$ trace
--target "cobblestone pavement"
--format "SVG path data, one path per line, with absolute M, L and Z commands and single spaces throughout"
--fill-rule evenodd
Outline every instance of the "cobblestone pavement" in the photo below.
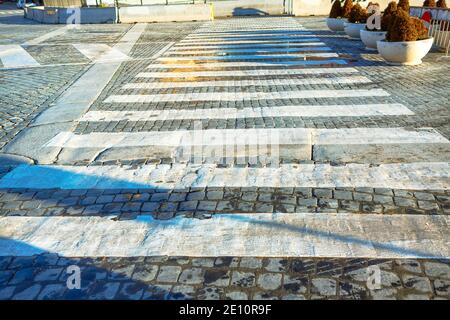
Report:
M 148 24 L 109 80 L 87 109 L 73 119 L 61 121 L 67 126 L 43 138 L 39 152 L 14 152 L 34 159 L 45 175 L 37 175 L 12 162 L 0 164 L 0 219 L 20 219 L 24 217 L 58 219 L 63 216 L 78 219 L 96 216 L 117 221 L 117 242 L 125 236 L 119 224 L 146 215 L 169 224 L 175 217 L 212 219 L 223 214 L 283 213 L 300 214 L 361 215 L 362 219 L 389 222 L 393 216 L 402 218 L 401 230 L 417 228 L 413 219 L 424 216 L 431 226 L 449 225 L 450 202 L 448 165 L 450 130 L 450 60 L 437 50 L 428 54 L 422 65 L 411 67 L 388 66 L 377 54 L 367 52 L 361 42 L 327 31 L 323 18 L 266 17 L 219 20 L 215 22 L 170 23 Z M 178 257 L 156 256 L 63 258 L 50 254 L 28 257 L 10 256 L 9 252 L 35 252 L 34 243 L 22 244 L 20 239 L 10 239 L 0 261 L 0 299 L 370 299 L 450 299 L 450 264 L 448 260 L 350 258 L 304 257 L 279 259 L 261 252 L 261 257 Z M 90 89 L 76 81 L 90 69 L 116 63 L 102 60 L 104 53 L 131 42 L 123 40 L 135 32 L 130 25 L 85 25 L 78 29 L 61 30 L 54 26 L 35 25 L 15 15 L 8 20 L 7 29 L 17 24 L 13 40 L 0 38 L 0 45 L 18 45 L 24 64 L 11 68 L 5 58 L 0 66 L 1 113 L 0 134 L 0 152 L 18 143 L 17 134 L 33 139 L 31 145 L 41 143 L 32 130 L 46 125 L 29 125 L 38 114 L 56 105 L 59 97 L 74 88 Z M 194 164 L 194 170 L 179 178 L 174 172 L 186 162 L 178 157 L 185 149 L 177 133 L 198 132 L 198 125 L 207 132 L 217 132 L 209 141 L 200 141 L 207 147 L 223 144 L 227 147 L 251 129 L 274 130 L 292 138 L 286 145 L 280 144 L 280 163 L 302 168 L 315 168 L 314 173 L 290 185 L 287 180 L 295 171 L 258 180 L 258 172 L 268 169 L 259 141 L 253 141 L 241 156 L 235 154 L 231 162 L 213 153 Z M 358 174 L 350 169 L 340 177 L 339 170 L 356 164 L 374 168 L 399 168 L 385 175 L 368 174 L 370 183 L 358 185 Z M 401 239 L 391 240 L 410 254 L 431 239 L 419 239 L 418 234 L 405 231 Z M 79 265 L 82 269 L 82 290 L 68 290 L 65 282 L 67 265 Z M 230 177 L 208 175 L 211 162 L 219 169 L 244 170 L 247 180 L 240 179 L 236 170 Z M 382 288 L 375 289 L 367 283 L 369 266 L 380 267 Z M 411 179 L 400 174 L 414 173 L 414 163 L 424 164 L 426 168 Z M 184 182 L 181 188 L 167 187 L 177 179 Z M 222 137 L 231 132 L 238 137 L 231 142 Z M 150 177 L 143 184 L 141 175 Z
M 64 258 L 50 253 L 29 257 L 1 257 L 0 262 L 0 299 L 108 299 L 153 300 L 228 299 L 239 300 L 256 299 L 260 300 L 351 299 L 382 299 L 445 300 L 450 298 L 450 262 L 441 260 L 411 260 L 339 259 L 329 259 L 230 257 L 208 258 L 155 256 L 151 257 L 137 257 L 130 259 L 117 257 L 101 258 Z M 70 266 L 79 266 L 81 273 L 81 289 L 68 289 L 66 284 L 71 273 Z

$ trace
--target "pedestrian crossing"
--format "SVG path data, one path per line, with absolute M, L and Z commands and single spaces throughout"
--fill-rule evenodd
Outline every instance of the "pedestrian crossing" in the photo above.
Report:
M 24 13 L 24 11 L 22 10 L 0 10 L 0 16 L 6 16 L 19 15 L 23 15 Z
M 414 116 L 414 112 L 367 76 L 332 49 L 318 36 L 299 25 L 295 18 L 281 18 L 224 20 L 208 22 L 120 83 L 119 89 L 110 91 L 76 121 L 77 130 L 68 127 L 48 139 L 42 150 L 57 153 L 52 164 L 20 165 L 0 178 L 0 188 L 67 189 L 129 189 L 184 190 L 212 188 L 383 188 L 407 190 L 448 190 L 450 183 L 450 141 L 436 129 L 425 127 L 386 126 L 377 120 Z M 0 229 L 8 230 L 2 236 L 26 242 L 26 230 L 32 230 L 31 245 L 68 255 L 89 256 L 185 255 L 210 256 L 319 256 L 354 257 L 450 257 L 447 242 L 449 217 L 444 216 L 349 214 L 323 214 L 313 217 L 305 213 L 289 215 L 250 212 L 241 215 L 231 214 L 219 215 L 205 222 L 178 217 L 166 222 L 141 217 L 133 221 L 111 221 L 103 217 L 27 218 L 0 218 Z M 375 125 L 330 127 L 305 125 L 319 119 L 345 118 L 348 123 L 366 117 Z M 134 165 L 120 164 L 122 159 L 137 160 L 142 158 L 166 161 Z M 303 124 L 277 128 L 277 119 L 301 120 Z M 80 52 L 97 58 L 101 50 L 79 47 Z M 19 254 L 13 245 L 5 246 L 4 252 Z M 161 126 L 140 126 L 138 130 L 133 130 L 135 123 L 156 124 Z M 96 160 L 119 162 L 113 165 L 97 165 Z M 167 129 L 173 123 L 195 124 Z M 201 121 L 216 123 L 203 130 Z M 243 165 L 235 165 L 229 158 L 243 160 Z M 273 120 L 274 126 L 265 126 L 266 119 Z M 108 129 L 120 123 L 123 130 Z M 194 247 L 203 236 L 202 248 Z M 331 233 L 341 240 L 327 238 Z

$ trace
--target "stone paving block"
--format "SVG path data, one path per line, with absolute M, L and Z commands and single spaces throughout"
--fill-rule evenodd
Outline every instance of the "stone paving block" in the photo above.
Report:
M 204 280 L 204 271 L 200 268 L 189 268 L 191 269 L 187 269 L 183 270 L 179 278 L 179 282 L 181 283 L 188 284 L 199 284 L 203 282 Z
M 68 290 L 66 285 L 64 284 L 49 284 L 44 287 L 40 293 L 37 298 L 39 300 L 59 300 L 63 297 L 66 290 Z
M 232 274 L 232 278 L 231 283 L 232 286 L 247 287 L 253 287 L 255 284 L 255 273 L 234 271 Z
M 415 275 L 404 275 L 402 279 L 403 283 L 406 288 L 411 289 L 422 292 L 431 293 L 432 289 L 431 284 L 428 278 L 424 277 L 420 277 Z
M 42 287 L 41 285 L 37 284 L 33 284 L 33 285 L 17 287 L 16 292 L 12 298 L 12 300 L 31 300 L 35 299 L 38 295 Z
M 63 269 L 61 268 L 46 268 L 36 273 L 35 278 L 34 276 L 34 281 L 53 281 L 57 280 L 61 273 Z
M 177 282 L 179 276 L 181 272 L 181 267 L 173 266 L 162 266 L 157 277 L 157 280 L 161 282 L 168 282 L 172 283 Z
M 207 287 L 200 289 L 197 293 L 197 299 L 202 300 L 219 300 L 223 294 L 223 289 L 220 288 L 207 286 Z
M 325 278 L 315 278 L 311 280 L 311 294 L 316 294 L 322 296 L 335 296 L 337 291 L 337 287 L 336 282 L 337 281 Z
M 432 277 L 437 277 L 446 279 L 450 279 L 450 266 L 446 264 L 438 262 L 428 262 L 428 261 L 423 263 L 424 270 L 426 275 Z
M 232 300 L 248 300 L 248 295 L 246 293 L 238 291 L 233 291 L 226 293 L 226 298 Z
M 132 278 L 134 280 L 142 282 L 149 282 L 155 279 L 156 275 L 158 271 L 158 266 L 156 265 L 152 265 L 146 264 L 144 265 L 137 265 L 134 271 Z

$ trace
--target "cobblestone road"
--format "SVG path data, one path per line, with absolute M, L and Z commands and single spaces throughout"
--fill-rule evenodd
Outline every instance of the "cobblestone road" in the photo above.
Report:
M 0 38 L 0 50 L 13 49 L 22 59 L 2 58 L 0 145 L 3 154 L 18 154 L 33 159 L 35 166 L 17 166 L 23 160 L 5 156 L 0 169 L 0 215 L 4 225 L 12 226 L 23 217 L 56 219 L 100 217 L 118 222 L 111 239 L 103 239 L 90 257 L 61 258 L 44 253 L 57 244 L 39 242 L 39 229 L 30 243 L 18 236 L 1 240 L 0 299 L 88 298 L 163 299 L 390 299 L 450 299 L 450 266 L 445 248 L 433 259 L 419 259 L 422 250 L 435 243 L 434 249 L 449 247 L 446 237 L 450 207 L 449 175 L 450 127 L 450 61 L 437 51 L 428 54 L 422 65 L 414 67 L 388 67 L 377 54 L 367 52 L 361 43 L 327 31 L 323 18 L 268 17 L 219 20 L 214 22 L 172 23 L 140 25 L 88 25 L 73 29 L 31 24 L 17 15 L 6 19 L 7 29 L 16 26 L 13 39 Z M 130 235 L 120 223 L 143 217 L 165 221 L 169 236 L 173 218 L 215 219 L 215 215 L 241 213 L 244 220 L 254 214 L 329 214 L 332 219 L 342 214 L 361 215 L 361 220 L 388 226 L 399 216 L 399 234 L 385 239 L 389 254 L 404 258 L 390 261 L 378 253 L 365 260 L 355 247 L 344 253 L 332 244 L 327 256 L 273 258 L 262 251 L 259 257 L 218 257 L 227 235 L 217 236 L 217 251 L 208 258 L 162 256 L 142 256 L 130 253 L 121 258 L 96 254 L 106 245 Z M 82 290 L 68 290 L 65 286 L 67 264 L 82 266 Z M 376 234 L 367 229 L 367 239 L 355 239 L 355 231 L 344 223 L 336 241 L 351 244 L 373 240 Z M 381 268 L 381 288 L 374 288 L 367 282 L 369 265 Z M 273 135 L 279 140 L 274 151 L 262 137 Z M 311 252 L 320 252 L 329 245 L 312 241 Z M 418 216 L 428 220 L 423 227 L 413 223 Z M 237 239 L 248 230 L 236 224 Z M 91 83 L 85 76 L 90 72 L 99 76 Z M 239 150 L 239 139 L 246 139 L 246 150 Z M 280 256 L 291 251 L 280 242 Z M 200 146 L 202 156 L 198 159 L 192 149 Z M 223 153 L 223 148 L 233 148 L 232 156 Z M 328 230 L 330 220 L 319 227 Z M 197 140 L 196 133 L 206 134 Z

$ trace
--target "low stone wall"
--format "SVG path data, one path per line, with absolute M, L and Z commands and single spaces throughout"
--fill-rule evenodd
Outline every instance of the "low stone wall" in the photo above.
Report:
M 213 2 L 213 9 L 215 18 L 216 17 L 245 16 L 246 15 L 280 15 L 284 13 L 284 0 L 232 0 L 228 1 L 219 1 Z
M 50 24 L 75 24 L 73 23 L 88 24 L 115 23 L 117 22 L 117 11 L 115 7 L 101 8 L 89 8 L 87 7 L 77 8 L 35 7 L 29 7 L 25 9 L 25 17 L 41 23 Z
M 155 22 L 187 21 L 206 21 L 212 19 L 211 8 L 209 4 L 181 4 L 177 5 L 159 5 L 141 6 L 119 7 L 119 21 L 122 23 Z
M 331 9 L 332 4 L 330 0 L 293 0 L 293 14 L 296 16 L 301 16 L 322 15 L 327 16 Z M 382 10 L 387 7 L 388 3 L 393 0 L 376 0 L 380 5 Z M 410 0 L 410 6 L 422 6 L 424 0 Z M 359 3 L 363 6 L 366 7 L 370 1 L 367 0 Z

